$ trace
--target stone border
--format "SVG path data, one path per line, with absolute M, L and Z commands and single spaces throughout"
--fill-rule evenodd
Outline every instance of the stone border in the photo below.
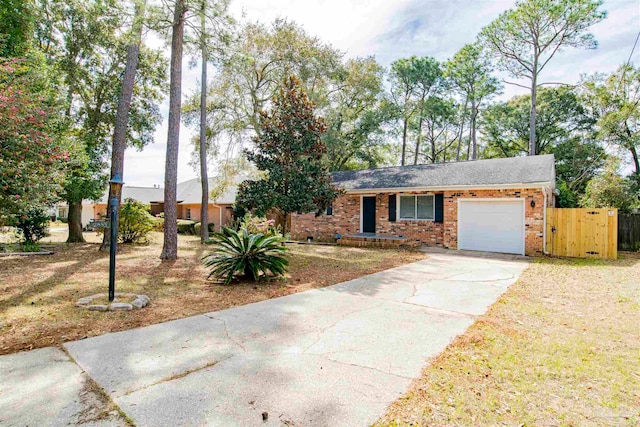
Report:
M 101 294 L 96 294 L 86 297 L 81 298 L 77 301 L 76 306 L 85 309 L 95 311 L 127 311 L 140 309 L 148 305 L 149 301 L 148 296 L 129 293 L 115 293 L 115 297 L 136 297 L 131 303 L 113 302 L 106 305 L 102 304 L 92 304 L 93 300 L 98 298 L 107 297 L 107 293 L 99 293 Z
M 26 256 L 45 255 L 51 255 L 55 253 L 52 251 L 40 251 L 38 252 L 4 252 L 0 253 L 0 257 L 21 256 Z

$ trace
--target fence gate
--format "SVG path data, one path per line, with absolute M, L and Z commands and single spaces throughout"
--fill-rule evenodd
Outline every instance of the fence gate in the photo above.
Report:
M 553 255 L 558 256 L 590 258 L 617 258 L 617 250 L 618 216 L 617 209 L 556 208 L 547 208 L 546 250 Z

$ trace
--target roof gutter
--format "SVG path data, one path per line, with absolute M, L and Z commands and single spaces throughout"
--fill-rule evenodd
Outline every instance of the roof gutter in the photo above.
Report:
M 345 189 L 347 194 L 382 193 L 411 192 L 424 191 L 441 191 L 464 190 L 506 189 L 523 189 L 536 188 L 553 187 L 553 182 L 534 182 L 532 183 L 496 184 L 484 185 L 463 185 L 441 186 L 398 187 L 382 188 Z

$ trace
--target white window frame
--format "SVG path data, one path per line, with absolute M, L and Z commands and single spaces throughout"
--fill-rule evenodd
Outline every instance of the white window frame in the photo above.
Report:
M 435 194 L 431 193 L 425 194 L 401 193 L 396 195 L 396 221 L 426 221 L 435 222 Z M 432 213 L 432 218 L 430 219 L 427 218 L 423 219 L 416 218 L 417 214 L 417 197 L 431 197 L 433 202 L 432 204 L 433 208 Z M 400 211 L 401 197 L 414 197 L 414 218 L 401 218 Z

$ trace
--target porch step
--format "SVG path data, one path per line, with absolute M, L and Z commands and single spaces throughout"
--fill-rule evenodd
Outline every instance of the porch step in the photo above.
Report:
M 415 248 L 421 246 L 421 242 L 417 240 L 395 235 L 386 235 L 370 233 L 361 233 L 357 234 L 354 234 L 342 236 L 337 242 L 339 246 L 364 247 L 406 247 Z

